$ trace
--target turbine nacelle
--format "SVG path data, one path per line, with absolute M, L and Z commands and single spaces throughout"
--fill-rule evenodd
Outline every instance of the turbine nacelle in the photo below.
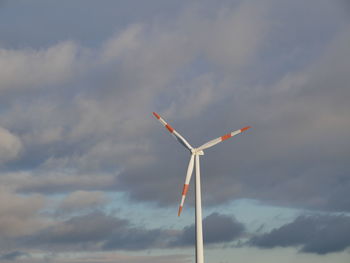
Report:
M 191 149 L 191 153 L 195 155 L 204 155 L 204 154 L 203 150 L 202 150 L 195 148 L 193 149 Z

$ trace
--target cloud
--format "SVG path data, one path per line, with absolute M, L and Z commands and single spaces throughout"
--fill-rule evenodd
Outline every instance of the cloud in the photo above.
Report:
M 24 238 L 22 244 L 26 247 L 30 246 L 35 248 L 48 247 L 54 250 L 59 249 L 63 251 L 72 250 L 92 251 L 107 250 L 142 250 L 150 248 L 155 248 L 164 247 L 162 238 L 169 238 L 167 230 L 157 229 L 147 229 L 143 227 L 137 227 L 132 225 L 128 220 L 120 218 L 100 212 L 92 212 L 84 215 L 74 216 L 71 218 L 63 221 L 59 221 L 52 225 Z
M 190 262 L 189 256 L 182 254 L 158 255 L 151 255 L 147 254 L 143 255 L 134 255 L 111 252 L 102 252 L 104 253 L 94 252 L 91 253 L 87 252 L 82 252 L 78 254 L 65 254 L 63 255 L 51 253 L 34 253 L 29 255 L 27 254 L 20 255 L 20 253 L 26 253 L 24 252 L 16 251 L 3 255 L 11 258 L 12 254 L 17 257 L 5 262 L 38 263 L 44 263 L 50 261 L 57 263 L 107 263 L 114 262 L 137 263 L 186 263 Z
M 114 262 L 137 263 L 186 263 L 191 262 L 188 255 L 175 254 L 177 255 L 132 255 L 112 253 L 108 254 L 105 253 L 101 255 L 94 256 L 91 261 L 91 257 L 85 256 L 79 257 L 73 262 L 81 263 L 88 262 L 95 263 Z
M 286 51 L 280 52 L 270 43 L 285 37 L 274 25 L 285 25 L 290 22 L 278 20 L 274 7 L 268 4 L 263 7 L 250 3 L 223 4 L 205 13 L 197 6 L 188 8 L 173 21 L 129 25 L 105 41 L 101 46 L 92 48 L 86 54 L 84 45 L 64 41 L 47 48 L 32 50 L 3 49 L 3 57 L 14 63 L 14 71 L 5 79 L 9 84 L 16 74 L 33 76 L 29 80 L 30 91 L 23 87 L 24 80 L 16 80 L 11 89 L 17 89 L 16 100 L 7 100 L 0 118 L 3 127 L 18 137 L 22 144 L 21 151 L 9 154 L 12 162 L 5 167 L 0 179 L 1 183 L 21 193 L 40 193 L 45 194 L 111 190 L 127 192 L 137 202 L 152 202 L 162 205 L 170 205 L 177 202 L 181 187 L 188 160 L 185 153 L 150 116 L 153 110 L 159 110 L 170 123 L 195 145 L 199 144 L 249 124 L 255 128 L 243 135 L 207 151 L 202 163 L 204 205 L 221 204 L 235 198 L 252 198 L 279 204 L 340 211 L 349 210 L 348 193 L 349 183 L 346 177 L 348 148 L 346 142 L 348 126 L 346 97 L 348 40 L 347 31 L 339 31 L 330 42 L 321 42 L 322 52 L 309 61 L 305 67 L 294 68 L 294 64 L 284 58 Z M 274 71 L 276 60 L 283 60 L 285 66 Z M 270 54 L 271 58 L 267 61 L 261 58 L 261 54 Z M 188 204 L 193 205 L 193 198 L 189 195 Z M 47 65 L 44 71 L 39 67 L 41 63 Z M 148 184 L 140 184 L 147 178 Z M 301 59 L 297 52 L 295 60 Z M 5 171 L 13 169 L 17 172 Z
M 94 250 L 98 249 L 99 243 L 109 237 L 112 232 L 128 225 L 126 220 L 121 219 L 98 212 L 93 212 L 86 215 L 76 216 L 64 221 L 59 221 L 52 225 L 24 238 L 22 242 L 26 246 L 31 246 L 38 247 L 47 246 L 55 248 L 68 249 L 68 250 L 77 249 L 83 250 L 88 248 Z
M 96 258 L 96 263 L 109 262 L 113 261 L 114 262 L 119 262 L 117 261 L 128 263 L 182 263 L 186 263 L 190 262 L 189 256 L 187 255 L 175 254 L 177 255 L 145 255 L 143 256 L 131 255 L 115 254 L 115 253 L 111 255 L 104 255 Z M 86 260 L 82 259 L 81 263 L 86 262 L 84 261 Z
M 118 34 L 114 37 L 108 40 L 104 45 L 101 51 L 102 52 L 101 57 L 102 63 L 104 63 L 112 61 L 126 53 L 130 52 L 130 50 L 140 49 L 140 41 L 142 40 L 140 34 L 142 33 L 143 29 L 141 24 L 137 24 L 129 27 L 124 31 L 120 34 Z
M 21 157 L 6 168 L 10 169 L 23 170 L 23 181 L 4 176 L 2 180 L 12 184 L 19 183 L 15 188 L 22 192 L 32 192 L 51 193 L 81 190 L 104 190 L 107 180 L 110 187 L 114 186 L 114 175 L 101 177 L 99 181 L 87 176 L 81 177 L 79 175 L 90 172 L 101 174 L 109 174 L 111 170 L 124 171 L 129 174 L 144 169 L 146 173 L 158 157 L 152 151 L 156 142 L 149 137 L 154 128 L 150 113 L 155 109 L 154 103 L 162 97 L 171 98 L 173 94 L 181 94 L 178 101 L 174 101 L 166 111 L 179 112 L 178 118 L 188 118 L 199 115 L 220 97 L 214 87 L 217 81 L 210 72 L 201 72 L 195 76 L 182 77 L 194 61 L 212 45 L 207 42 L 215 38 L 207 35 L 217 34 L 217 28 L 232 25 L 232 19 L 240 14 L 225 8 L 223 12 L 214 12 L 209 20 L 202 15 L 197 6 L 188 10 L 194 17 L 185 12 L 169 24 L 137 24 L 131 25 L 109 39 L 99 47 L 87 50 L 84 46 L 70 41 L 64 41 L 48 47 L 39 49 L 2 49 L 0 60 L 5 65 L 11 64 L 3 81 L 4 90 L 13 92 L 4 94 L 3 99 L 9 102 L 4 113 L 0 117 L 0 121 L 6 129 L 18 135 L 24 146 Z M 135 186 L 133 176 L 127 179 L 122 176 L 117 189 L 133 192 L 129 184 Z M 243 35 L 250 30 L 254 31 L 248 35 L 256 35 L 255 29 L 248 27 L 246 31 L 239 30 L 233 34 Z M 235 59 L 235 63 L 245 64 L 246 55 Z M 197 32 L 207 40 L 200 42 L 193 32 Z M 259 13 L 255 18 L 260 19 L 260 13 L 251 6 L 253 14 Z M 193 30 L 187 27 L 183 22 L 187 19 Z M 249 5 L 241 8 L 249 13 Z M 239 47 L 234 54 L 242 54 Z M 252 49 L 258 49 L 259 44 L 254 44 Z M 232 38 L 227 45 L 234 44 Z M 33 173 L 39 176 L 24 175 Z M 205 60 L 211 61 L 210 55 Z M 176 88 L 163 89 L 167 86 Z
M 0 260 L 9 261 L 14 261 L 20 258 L 25 257 L 29 257 L 29 254 L 25 252 L 19 251 L 12 251 L 14 252 L 10 252 L 5 254 L 0 255 Z
M 71 42 L 63 42 L 47 49 L 37 50 L 31 50 L 0 49 L 0 77 L 1 93 L 5 90 L 21 88 L 22 89 L 31 87 L 33 88 L 54 83 L 61 83 L 66 80 L 72 75 L 72 71 L 76 70 L 75 65 L 77 53 L 77 46 Z
M 226 215 L 222 215 L 217 213 L 212 213 L 203 219 L 203 236 L 205 244 L 215 244 L 229 242 L 240 238 L 245 231 L 245 226 L 234 218 Z M 181 234 L 176 240 L 172 242 L 173 245 L 186 246 L 195 244 L 195 225 L 191 225 L 184 228 Z
M 0 162 L 3 163 L 14 159 L 18 157 L 23 148 L 20 138 L 13 134 L 11 132 L 4 128 L 0 127 Z
M 324 254 L 343 251 L 350 246 L 349 230 L 350 224 L 350 217 L 342 215 L 337 216 L 331 215 L 320 215 L 318 216 L 301 216 L 297 218 L 292 222 L 262 235 L 254 237 L 250 240 L 250 245 L 262 248 L 287 247 L 291 246 L 300 247 L 300 252 L 311 253 Z
M 195 242 L 195 236 L 194 225 L 188 226 L 181 229 L 151 228 L 147 228 L 143 226 L 135 226 L 129 220 L 120 218 L 101 212 L 92 212 L 82 215 L 77 215 L 65 220 L 59 220 L 46 227 L 42 228 L 35 232 L 19 239 L 22 247 L 27 248 L 29 247 L 39 249 L 45 248 L 54 251 L 69 251 L 73 250 L 90 251 L 109 251 L 113 250 L 134 251 L 140 251 L 148 249 L 169 249 L 183 247 L 194 246 Z M 208 244 L 218 244 L 233 241 L 241 237 L 245 230 L 244 225 L 230 216 L 214 213 L 203 219 L 204 235 L 204 242 Z
M 195 225 L 185 226 L 182 230 L 154 229 L 150 230 L 134 228 L 129 229 L 127 232 L 116 232 L 111 239 L 106 242 L 104 246 L 105 249 L 129 249 L 134 250 L 152 248 L 174 248 L 179 247 L 194 246 L 195 242 Z M 204 242 L 207 244 L 218 244 L 232 241 L 241 237 L 245 230 L 244 225 L 233 218 L 229 216 L 216 213 L 213 213 L 203 219 Z
M 116 185 L 116 175 L 112 174 L 99 174 L 97 177 L 96 174 L 78 174 L 73 171 L 54 171 L 50 172 L 46 170 L 38 171 L 38 174 L 34 174 L 29 172 L 10 172 L 2 174 L 1 179 L 3 186 L 9 189 L 22 193 L 39 193 L 46 194 L 65 193 L 77 190 L 89 191 L 90 190 L 110 190 Z
M 113 250 L 117 249 L 122 250 L 142 250 L 155 248 L 164 247 L 166 241 L 168 237 L 166 231 L 159 229 L 151 229 L 151 230 L 140 228 L 130 228 L 124 230 L 115 232 L 106 242 L 103 246 L 103 249 L 108 250 Z
M 231 72 L 234 70 L 239 70 L 253 59 L 257 51 L 259 51 L 264 40 L 267 35 L 269 27 L 268 22 L 265 16 L 268 14 L 270 4 L 268 0 L 263 3 L 258 3 L 251 1 L 242 1 L 235 9 L 228 6 L 219 7 L 217 14 L 212 20 L 201 17 L 198 20 L 204 23 L 192 32 L 199 32 L 195 38 L 198 42 L 199 46 L 203 46 L 204 51 L 203 53 L 210 60 L 220 66 L 221 70 L 227 70 Z M 193 25 L 197 23 L 189 23 Z
M 107 200 L 103 192 L 91 191 L 76 191 L 66 196 L 59 205 L 57 209 L 58 214 L 59 213 L 69 213 L 82 211 L 86 210 L 95 209 L 100 207 L 101 208 L 106 204 Z
M 47 225 L 48 222 L 43 218 L 41 218 L 38 214 L 39 211 L 44 208 L 45 202 L 45 198 L 42 196 L 37 194 L 25 196 L 20 196 L 14 193 L 9 191 L 2 186 L 0 194 L 0 198 L 2 201 L 0 204 L 0 234 L 2 238 L 8 239 L 25 235 L 33 233 L 39 229 Z

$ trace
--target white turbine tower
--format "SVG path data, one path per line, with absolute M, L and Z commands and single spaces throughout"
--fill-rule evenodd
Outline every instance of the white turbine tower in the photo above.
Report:
M 200 169 L 199 156 L 204 154 L 203 150 L 211 147 L 252 127 L 247 126 L 239 130 L 234 131 L 218 138 L 212 140 L 208 142 L 197 148 L 193 148 L 187 141 L 184 137 L 183 137 L 176 131 L 163 119 L 157 113 L 153 112 L 153 114 L 168 130 L 181 144 L 191 152 L 191 155 L 187 171 L 185 182 L 183 188 L 181 201 L 178 212 L 178 216 L 180 216 L 189 187 L 189 184 L 193 170 L 194 166 L 194 157 L 195 159 L 196 168 L 195 195 L 195 208 L 196 230 L 196 263 L 204 263 L 203 246 L 202 217 L 201 198 L 200 173 Z

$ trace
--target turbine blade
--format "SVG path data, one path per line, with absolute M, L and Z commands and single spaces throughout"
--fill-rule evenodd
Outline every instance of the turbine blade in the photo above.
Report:
M 186 178 L 185 181 L 185 185 L 184 183 L 182 194 L 181 201 L 178 212 L 178 216 L 180 216 L 183 207 L 187 192 L 188 192 L 190 180 L 193 172 L 194 164 L 194 154 L 191 155 L 191 156 L 187 170 Z
M 226 140 L 251 128 L 250 126 L 247 126 L 239 130 L 237 130 L 222 136 L 218 138 L 212 140 L 208 142 L 197 148 L 199 150 L 203 150 L 211 147 L 225 140 Z
M 155 112 L 153 112 L 153 115 L 160 121 L 175 138 L 178 142 L 179 142 L 186 148 L 191 151 L 193 148 L 187 141 L 184 137 L 183 137 L 172 127 L 162 118 Z

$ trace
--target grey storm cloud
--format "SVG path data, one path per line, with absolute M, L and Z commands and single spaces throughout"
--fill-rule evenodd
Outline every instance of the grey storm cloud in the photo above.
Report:
M 17 246 L 26 249 L 44 249 L 48 251 L 102 251 L 140 251 L 148 249 L 165 249 L 194 246 L 195 240 L 195 230 L 194 225 L 187 226 L 182 229 L 148 228 L 131 224 L 130 221 L 100 212 L 96 212 L 85 215 L 73 217 L 42 229 L 32 234 L 18 238 L 16 242 Z M 253 236 L 245 245 L 253 246 L 261 248 L 292 247 L 300 248 L 300 252 L 320 254 L 324 254 L 343 251 L 350 246 L 349 232 L 350 220 L 348 216 L 340 215 L 319 215 L 315 216 L 300 216 L 292 222 L 275 229 L 267 233 Z M 246 227 L 232 216 L 214 213 L 204 218 L 203 222 L 204 232 L 204 240 L 207 245 L 215 245 L 232 242 L 245 237 Z M 25 254 L 14 253 L 14 259 Z M 5 253 L 11 258 L 12 252 Z
M 217 213 L 213 213 L 204 218 L 203 223 L 203 237 L 206 244 L 229 242 L 234 240 L 240 238 L 245 231 L 245 226 L 234 218 L 226 215 L 222 215 Z M 172 242 L 173 245 L 184 246 L 189 245 L 193 245 L 195 242 L 195 225 L 191 225 L 184 228 L 182 233 L 176 240 Z
M 107 215 L 101 212 L 94 212 L 89 214 L 80 216 L 76 216 L 62 222 L 58 222 L 52 226 L 43 229 L 23 239 L 24 244 L 35 246 L 45 245 L 60 246 L 65 247 L 73 244 L 78 247 L 91 243 L 96 243 L 105 239 L 110 235 L 111 231 L 115 231 L 119 229 L 122 229 L 128 225 L 128 221 Z
M 59 249 L 67 250 L 78 249 L 87 250 L 141 250 L 159 248 L 175 248 L 180 247 L 193 246 L 195 242 L 195 233 L 193 224 L 182 229 L 169 229 L 159 228 L 151 229 L 140 226 L 135 226 L 125 219 L 123 219 L 100 212 L 94 212 L 80 216 L 75 216 L 67 220 L 55 223 L 54 225 L 46 227 L 35 233 L 19 239 L 20 243 L 23 247 Z M 204 240 L 207 244 L 218 244 L 232 241 L 241 237 L 245 230 L 244 225 L 228 215 L 214 213 L 204 218 L 203 225 L 205 233 Z
M 321 215 L 317 216 L 300 216 L 290 223 L 282 226 L 280 228 L 274 229 L 270 232 L 254 237 L 249 241 L 250 245 L 262 248 L 287 247 L 291 246 L 300 247 L 300 252 L 310 253 L 325 254 L 335 252 L 343 251 L 350 246 L 350 217 L 342 215 L 337 216 L 331 215 Z
M 195 228 L 193 224 L 185 227 L 181 230 L 154 229 L 150 230 L 132 228 L 124 233 L 117 232 L 112 238 L 105 243 L 104 248 L 107 249 L 129 249 L 133 250 L 138 249 L 143 249 L 155 247 L 170 248 L 192 246 L 195 244 Z M 204 218 L 203 220 L 204 242 L 207 244 L 218 244 L 232 241 L 241 237 L 245 230 L 245 226 L 234 218 L 229 216 L 216 213 L 214 213 Z

